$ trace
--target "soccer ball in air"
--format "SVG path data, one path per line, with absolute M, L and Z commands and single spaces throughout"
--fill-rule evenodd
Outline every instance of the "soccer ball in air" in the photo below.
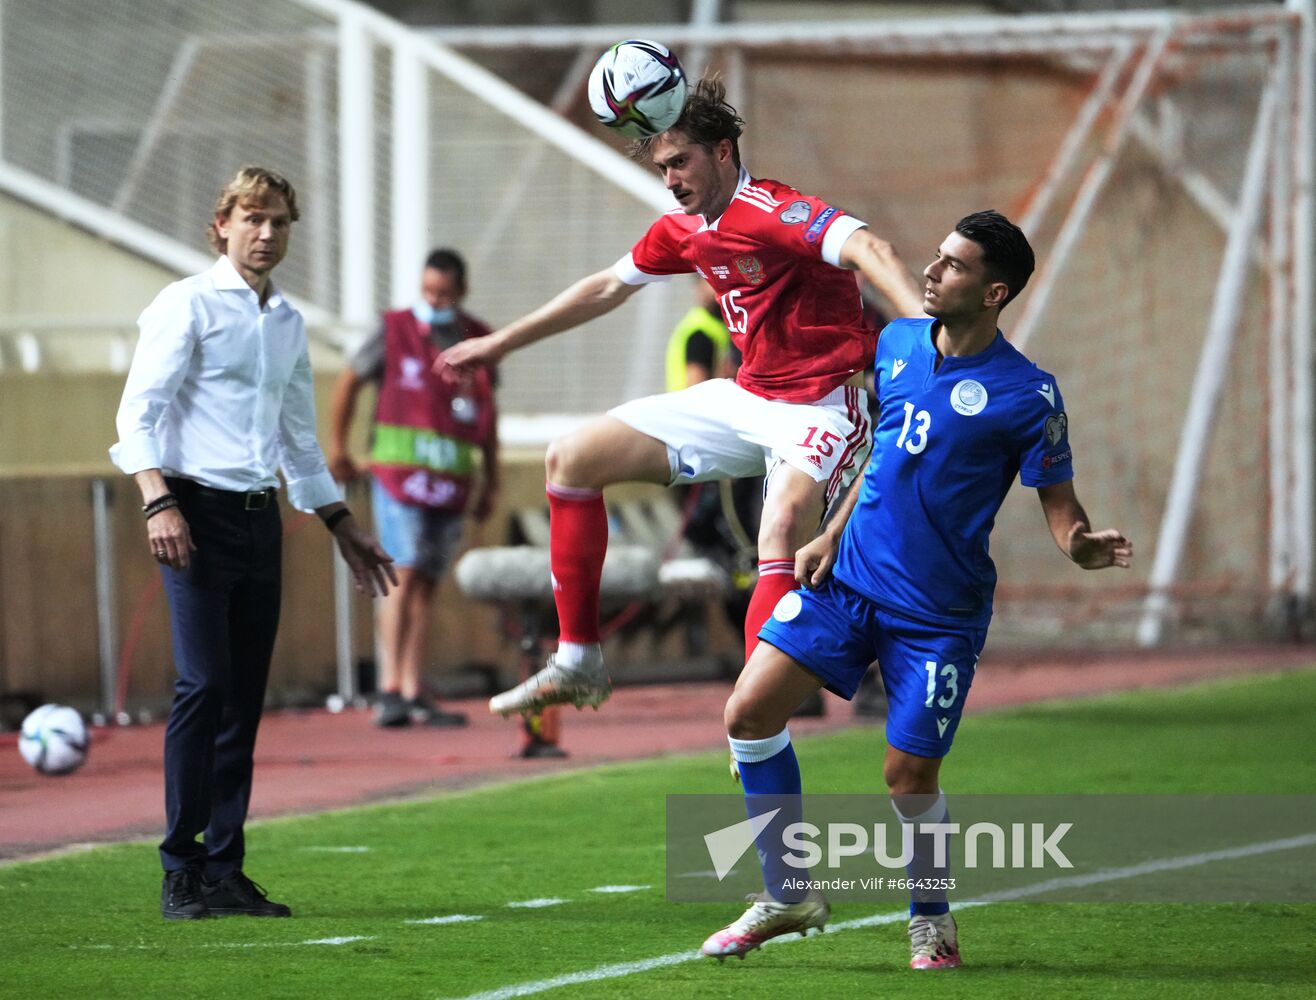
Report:
M 72 772 L 85 762 L 89 745 L 89 734 L 81 715 L 73 708 L 52 704 L 45 704 L 31 712 L 23 721 L 18 746 L 23 759 L 39 772 L 50 775 L 60 775 Z
M 659 134 L 672 126 L 680 116 L 687 95 L 687 80 L 679 61 L 664 45 L 652 41 L 633 39 L 619 42 L 606 51 L 595 64 L 589 79 L 588 92 L 591 109 L 601 123 L 630 138 L 643 138 Z

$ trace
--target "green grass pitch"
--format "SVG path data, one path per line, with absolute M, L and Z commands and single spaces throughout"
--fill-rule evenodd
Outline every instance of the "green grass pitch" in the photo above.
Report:
M 153 844 L 124 844 L 48 860 L 0 867 L 0 997 L 429 998 L 527 995 L 517 985 L 561 981 L 544 995 L 606 998 L 861 996 L 1010 998 L 1023 997 L 1316 997 L 1316 905 L 999 904 L 964 910 L 960 920 L 965 967 L 953 972 L 911 973 L 902 920 L 772 946 L 741 961 L 682 960 L 737 911 L 722 904 L 668 904 L 664 898 L 664 796 L 671 792 L 730 792 L 724 754 L 711 753 L 623 765 L 396 804 L 254 824 L 249 830 L 249 873 L 295 909 L 293 920 L 236 919 L 166 924 L 157 913 L 159 873 Z M 1191 687 L 1034 706 L 967 719 L 942 775 L 951 792 L 1316 793 L 1316 669 Z M 872 792 L 880 786 L 880 731 L 857 730 L 798 741 L 808 792 Z M 641 971 L 582 980 L 581 972 L 667 956 L 665 962 Z M 873 906 L 836 905 L 834 923 L 870 916 Z M 600 894 L 599 886 L 648 887 Z M 460 915 L 478 920 L 418 923 Z M 508 906 L 555 898 L 556 905 Z

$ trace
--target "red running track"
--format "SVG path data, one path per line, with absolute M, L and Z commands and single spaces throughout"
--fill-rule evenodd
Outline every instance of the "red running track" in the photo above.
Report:
M 471 726 L 457 730 L 414 728 L 384 731 L 373 726 L 368 712 L 280 711 L 265 716 L 258 741 L 251 816 L 260 817 L 307 812 L 562 771 L 601 763 L 725 747 L 720 715 L 730 686 L 720 683 L 622 687 L 601 711 L 565 711 L 562 744 L 571 754 L 567 760 L 524 760 L 516 756 L 522 742 L 520 724 L 487 715 L 483 702 L 447 702 L 471 714 Z M 96 730 L 88 763 L 72 775 L 52 779 L 31 771 L 17 753 L 12 735 L 0 742 L 0 859 L 34 855 L 82 843 L 158 835 L 162 824 L 162 723 L 149 726 Z M 979 671 L 968 706 L 970 714 L 1021 703 L 1153 686 L 1171 686 L 1235 673 L 1297 669 L 1316 663 L 1316 646 L 1287 646 L 1225 651 L 1194 651 L 1177 655 L 1072 656 L 1061 664 L 1053 659 L 991 657 Z M 792 732 L 801 734 L 872 724 L 853 717 L 850 705 L 828 694 L 825 718 L 792 720 Z

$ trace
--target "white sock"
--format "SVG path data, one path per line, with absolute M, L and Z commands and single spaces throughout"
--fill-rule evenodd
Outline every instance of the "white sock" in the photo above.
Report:
M 599 643 L 588 643 L 560 642 L 554 657 L 556 663 L 568 669 L 578 669 L 585 663 L 587 658 L 598 663 L 601 659 L 601 648 Z

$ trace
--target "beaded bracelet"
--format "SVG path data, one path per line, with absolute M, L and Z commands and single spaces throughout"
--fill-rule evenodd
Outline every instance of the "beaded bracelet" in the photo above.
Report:
M 342 507 L 323 519 L 326 528 L 332 532 L 338 523 L 352 514 L 347 507 Z

